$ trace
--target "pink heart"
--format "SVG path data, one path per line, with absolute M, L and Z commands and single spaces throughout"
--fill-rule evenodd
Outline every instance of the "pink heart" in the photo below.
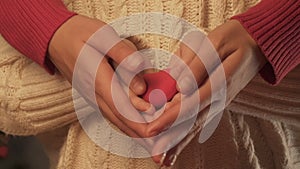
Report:
M 146 101 L 150 103 L 157 108 L 157 109 L 162 107 L 163 106 L 174 97 L 174 95 L 178 92 L 176 88 L 176 80 L 166 71 L 163 70 L 155 73 L 144 74 L 144 78 L 147 85 L 147 89 L 145 93 L 141 97 Z

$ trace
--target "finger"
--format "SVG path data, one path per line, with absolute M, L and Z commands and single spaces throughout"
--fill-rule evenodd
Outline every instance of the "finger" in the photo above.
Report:
M 119 129 L 127 135 L 133 138 L 138 138 L 140 137 L 135 131 L 131 129 L 114 115 L 114 114 L 107 104 L 104 101 L 101 97 L 97 96 L 97 102 L 102 111 L 105 118 L 106 118 L 112 123 Z M 135 141 L 139 141 L 137 142 L 149 151 L 153 145 L 153 141 L 152 140 L 147 138 L 148 139 L 144 139 L 140 138 L 142 139 L 135 139 Z
M 145 91 L 144 92 L 140 92 L 141 94 L 138 94 L 135 90 L 135 93 L 132 88 L 133 88 L 136 90 L 137 90 L 136 88 L 139 88 L 146 85 L 139 85 L 136 87 L 137 83 L 135 83 L 133 82 L 138 78 L 141 78 L 139 74 L 134 77 L 133 80 L 128 80 L 130 78 L 125 78 L 129 76 L 128 75 L 124 69 L 123 76 L 117 76 L 120 77 L 122 79 L 122 83 L 121 84 L 125 92 L 126 91 L 128 93 L 130 100 L 133 106 L 139 111 L 149 114 L 153 114 L 155 111 L 155 110 L 154 106 L 144 100 L 137 95 L 139 95 L 143 94 Z M 131 81 L 131 85 L 131 86 L 135 86 L 128 89 L 128 83 L 130 83 L 129 81 Z M 139 89 L 143 91 L 145 89 Z M 141 81 L 144 83 L 144 80 Z M 132 85 L 133 83 L 135 84 L 133 85 Z M 120 69 L 122 69 L 121 67 Z M 115 65 L 115 62 L 114 63 Z
M 205 36 L 199 32 L 193 31 L 194 32 L 190 32 L 184 35 L 183 38 L 180 43 L 178 51 L 174 54 L 177 54 L 171 58 L 170 63 L 169 65 L 171 69 L 173 68 L 177 68 L 174 70 L 171 70 L 171 73 L 172 77 L 173 75 L 176 80 L 178 76 L 179 77 L 181 71 L 185 69 L 186 65 L 188 65 L 193 61 L 196 56 L 197 58 L 197 52 L 200 48 L 202 42 Z
M 130 88 L 136 95 L 141 95 L 145 92 L 146 88 L 146 85 L 144 80 L 142 76 L 142 73 L 135 72 L 133 73 L 137 73 L 136 74 L 132 80 L 130 81 L 132 82 L 127 81 L 128 77 L 129 77 L 131 72 L 129 72 L 125 70 L 122 70 L 120 71 L 125 73 L 121 75 L 122 78 Z M 128 45 L 128 46 L 136 51 L 138 50 L 136 46 L 130 41 L 128 39 L 124 39 L 123 42 Z M 148 65 L 149 67 L 151 63 L 148 60 L 148 58 L 144 57 L 144 62 L 148 61 Z M 134 40 L 134 38 L 130 38 L 133 40 Z M 139 44 L 140 44 L 140 42 L 136 42 Z M 144 66 L 146 66 L 145 64 Z
M 112 83 L 112 79 L 114 72 L 112 68 L 101 52 L 98 50 L 102 48 L 97 48 L 98 43 L 96 36 L 90 38 L 93 39 L 91 44 L 88 42 L 81 51 L 80 55 L 78 58 L 75 66 L 73 79 L 72 84 L 84 97 L 91 102 L 93 106 L 97 105 L 95 98 L 95 90 L 97 95 L 102 97 L 103 99 L 110 108 L 116 117 L 130 128 L 136 131 L 140 136 L 144 136 L 146 126 L 147 126 L 144 119 L 130 103 L 128 96 L 124 95 L 123 91 L 118 84 L 118 81 L 114 81 L 114 83 Z M 118 101 L 123 101 L 118 105 L 122 107 L 122 111 L 118 111 L 118 110 L 115 106 L 114 101 L 116 101 L 112 97 L 112 87 L 114 92 L 121 93 L 117 95 L 120 96 Z M 115 84 L 114 88 L 111 84 Z M 105 47 L 106 43 L 105 42 L 103 46 Z M 100 62 L 102 58 L 102 62 Z
M 151 104 L 147 102 L 141 98 L 139 97 L 134 93 L 130 90 L 129 91 L 129 96 L 132 104 L 138 111 L 143 112 L 147 114 L 151 114 L 150 115 L 154 113 L 155 111 L 155 107 Z
M 219 104 L 221 99 L 224 103 L 226 98 L 226 93 L 224 93 L 222 89 L 226 88 L 226 82 L 225 80 L 230 78 L 233 73 L 236 73 L 237 68 L 240 64 L 240 59 L 237 57 L 231 57 L 231 56 L 223 61 L 223 64 L 218 67 L 211 75 L 208 80 L 204 82 L 202 86 L 198 90 L 200 103 L 199 106 L 199 112 L 205 108 L 209 105 L 211 105 L 211 110 L 207 117 L 207 123 L 208 123 L 221 112 L 225 108 L 225 104 Z M 150 130 L 155 133 L 159 133 L 167 127 L 171 126 L 176 121 L 177 122 L 179 117 L 179 123 L 190 117 L 189 111 L 186 106 L 181 108 L 179 103 L 174 103 L 169 110 L 162 114 L 159 118 L 149 125 Z M 195 104 L 188 104 L 192 107 L 198 106 Z M 195 100 L 187 99 L 189 103 Z M 179 114 L 180 112 L 183 112 L 180 117 Z M 185 105 L 184 103 L 180 105 Z M 225 70 L 225 75 L 224 73 Z
M 135 76 L 132 80 L 129 86 L 130 86 L 130 89 L 137 95 L 141 95 L 146 92 L 146 84 L 141 74 L 139 74 Z
M 145 63 L 144 62 L 144 57 L 140 54 L 142 53 L 137 52 L 137 50 L 132 48 L 131 45 L 129 45 L 123 41 L 120 41 L 108 51 L 107 55 L 113 59 L 117 64 L 121 64 L 123 67 L 130 71 L 135 72 L 143 67 Z M 125 62 L 122 64 L 120 63 Z
M 208 83 L 206 83 L 211 85 L 208 95 L 211 99 L 210 104 L 211 109 L 207 115 L 207 119 L 205 123 L 202 131 L 199 138 L 199 142 L 202 143 L 206 141 L 213 133 L 217 127 L 221 119 L 223 111 L 225 108 L 234 98 L 249 82 L 258 72 L 265 63 L 264 58 L 260 56 L 259 51 L 254 51 L 250 48 L 244 48 L 242 47 L 237 50 L 229 55 L 222 63 L 212 74 Z M 203 93 L 206 89 L 202 88 Z
M 145 136 L 146 124 L 145 120 L 144 119 L 136 109 L 132 106 L 128 97 L 123 90 L 117 78 L 113 78 L 114 72 L 111 67 L 107 60 L 103 60 L 100 65 L 97 74 L 95 82 L 96 86 L 96 91 L 99 96 L 101 96 L 106 103 L 117 117 L 129 127 L 134 130 L 141 136 Z
M 242 49 L 231 53 L 223 59 L 223 63 L 216 68 L 210 75 L 209 80 L 205 81 L 205 83 L 201 86 L 199 90 L 201 103 L 200 104 L 200 111 L 207 105 L 212 105 L 211 107 L 215 109 L 212 114 L 208 114 L 207 119 L 212 119 L 216 116 L 215 112 L 218 114 L 220 110 L 224 109 L 225 106 L 221 107 L 216 106 L 211 104 L 225 97 L 222 92 L 222 89 L 226 88 L 223 82 L 227 82 L 227 86 L 230 86 L 231 90 L 227 91 L 227 98 L 225 94 L 226 105 L 230 103 L 228 102 L 233 99 L 235 95 L 240 91 L 257 72 L 261 66 L 261 62 L 254 53 L 254 57 L 244 57 L 249 56 L 248 52 Z M 172 111 L 164 112 L 165 117 L 156 121 L 157 126 L 159 126 L 161 122 L 161 127 L 168 123 L 168 115 L 170 117 L 174 119 L 169 121 L 173 121 L 176 116 L 176 110 L 171 114 L 167 113 L 169 112 L 172 113 Z M 245 72 L 245 67 L 251 69 L 246 71 Z M 236 86 L 232 87 L 233 84 L 239 84 Z M 225 77 L 223 76 L 225 71 Z M 243 59 L 248 58 L 245 60 Z
M 216 70 L 212 73 L 208 81 L 204 85 L 200 87 L 199 92 L 203 95 L 202 100 L 205 99 L 201 106 L 202 107 L 210 105 L 210 109 L 207 115 L 203 130 L 200 135 L 199 140 L 202 143 L 206 141 L 213 133 L 217 127 L 222 116 L 222 113 L 225 108 L 233 99 L 248 83 L 255 75 L 264 63 L 262 58 L 256 55 L 252 57 L 247 54 L 248 52 L 243 49 L 240 49 L 234 52 L 223 61 L 222 65 L 218 66 Z M 244 71 L 246 67 L 247 71 Z
M 208 80 L 196 91 L 192 94 L 187 96 L 185 95 L 178 94 L 174 97 L 172 101 L 167 104 L 165 109 L 164 112 L 159 114 L 160 116 L 155 120 L 149 124 L 147 132 L 151 135 L 155 135 L 165 130 L 171 126 L 174 125 L 180 124 L 180 123 L 192 118 L 196 116 L 198 112 L 202 111 L 205 108 L 213 102 L 211 99 L 212 91 L 211 86 L 211 82 L 212 81 Z
M 199 96 L 198 92 L 196 92 L 191 95 L 187 96 L 181 96 L 179 101 L 177 100 L 173 100 L 169 103 L 166 106 L 166 108 L 163 113 L 160 113 L 160 116 L 152 122 L 149 125 L 147 130 L 148 134 L 152 136 L 157 134 L 167 129 L 171 126 L 173 125 L 174 126 L 179 124 L 196 116 L 200 110 L 199 109 Z
M 140 136 L 131 129 L 127 126 L 120 120 L 116 116 L 112 111 L 108 105 L 105 102 L 98 94 L 96 97 L 99 107 L 103 113 L 103 116 L 109 120 L 112 123 L 118 127 L 118 128 L 129 136 L 136 138 L 137 138 Z
M 185 65 L 180 67 L 186 67 L 180 71 L 176 70 L 177 75 L 179 71 L 178 83 L 179 89 L 182 93 L 187 94 L 191 93 L 195 90 L 195 86 L 203 83 L 204 79 L 206 79 L 207 75 L 211 73 L 221 62 L 225 57 L 223 56 L 219 57 L 218 54 L 213 45 L 210 41 L 205 35 L 200 32 L 191 32 L 184 37 L 182 41 L 180 57 L 182 58 Z M 179 70 L 180 65 L 174 68 Z M 194 84 L 196 80 L 196 84 Z
M 136 70 L 136 72 L 129 71 L 127 68 L 124 67 L 127 66 L 123 63 L 121 67 L 117 67 L 119 66 L 117 62 L 113 61 L 113 66 L 121 79 L 128 85 L 126 86 L 130 86 L 130 89 L 137 95 L 141 95 L 145 92 L 146 88 L 146 85 L 141 73 L 137 72 L 140 70 Z M 137 48 L 133 43 L 126 39 L 123 39 L 122 42 L 123 42 L 130 48 L 134 50 L 135 53 L 137 50 Z M 148 66 L 151 64 L 149 60 L 148 62 Z M 147 58 L 144 57 L 146 63 Z M 145 64 L 144 66 L 146 66 Z M 142 67 L 141 68 L 142 70 Z
M 134 95 L 142 95 L 146 90 L 146 85 L 145 81 L 142 76 L 142 73 L 138 72 L 135 73 L 135 72 L 128 71 L 127 69 L 122 66 L 118 66 L 116 70 L 115 71 L 120 79 L 136 94 Z
M 181 43 L 180 42 L 179 48 L 171 57 L 170 62 L 168 66 L 167 71 L 168 69 L 170 74 L 174 79 L 178 79 L 181 73 L 185 68 L 186 70 L 186 65 L 189 65 L 194 58 L 195 56 L 196 58 L 195 53 L 194 53 L 190 50 L 188 48 L 185 44 Z
M 188 47 L 185 43 L 185 41 L 190 41 L 191 38 L 187 35 L 183 40 L 180 45 L 179 49 L 176 53 L 177 56 L 172 56 L 171 59 L 168 69 L 171 75 L 177 82 L 177 90 L 184 94 L 190 94 L 198 88 L 198 86 L 206 76 L 206 72 L 204 66 L 199 58 L 196 53 L 198 49 L 191 49 L 189 45 Z M 201 46 L 201 37 L 193 37 L 193 41 L 199 45 L 197 47 Z M 192 44 L 195 46 L 197 45 Z
M 118 33 L 109 25 L 105 24 L 107 25 L 102 26 L 99 30 L 94 33 L 87 43 L 94 48 L 99 52 L 105 55 L 106 55 L 112 59 L 119 65 L 123 62 L 125 62 L 121 65 L 128 70 L 134 72 L 144 65 L 144 59 L 140 53 L 136 52 L 136 48 L 134 48 L 129 44 L 119 37 Z
M 97 109 L 96 105 L 99 103 L 101 109 L 103 107 L 104 101 L 99 101 L 100 95 L 96 93 L 101 93 L 101 99 L 105 95 L 107 99 L 111 97 L 110 89 L 110 85 L 105 82 L 109 83 L 111 78 L 104 75 L 111 75 L 112 70 L 104 56 L 89 45 L 85 45 L 81 52 L 81 54 L 78 58 L 75 68 L 74 73 L 72 84 L 77 90 L 93 107 Z M 132 136 L 137 137 L 141 137 L 135 134 L 133 129 L 129 130 L 130 128 L 121 121 L 123 120 L 117 120 L 117 116 L 110 110 L 103 111 L 104 115 L 109 117 L 109 119 L 125 132 Z M 100 70 L 97 72 L 98 67 L 100 62 Z M 96 90 L 91 90 L 95 87 L 96 85 Z M 109 91 L 106 93 L 102 91 Z M 105 77 L 102 79 L 103 75 Z M 101 70 L 101 73 L 98 72 Z M 102 63 L 101 61 L 102 58 Z
M 178 78 L 177 83 L 177 89 L 183 94 L 188 95 L 192 93 L 196 90 L 197 90 L 199 85 L 201 85 L 206 77 L 207 77 L 207 73 L 203 64 L 199 58 L 198 57 L 194 57 L 192 61 L 185 66 L 185 69 L 183 69 Z M 184 50 L 181 54 L 186 56 L 189 54 L 185 54 Z

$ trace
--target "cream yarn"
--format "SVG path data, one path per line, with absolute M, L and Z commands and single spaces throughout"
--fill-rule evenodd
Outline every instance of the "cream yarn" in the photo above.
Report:
M 202 145 L 197 142 L 198 137 L 191 137 L 181 144 L 184 149 L 173 168 L 184 169 L 193 169 L 198 168 L 203 169 L 238 168 L 236 169 L 252 168 L 256 169 L 263 168 L 269 169 L 294 168 L 300 168 L 300 134 L 299 93 L 300 89 L 299 82 L 299 66 L 277 87 L 269 87 L 258 76 L 241 92 L 227 109 L 218 128 L 212 137 Z M 55 154 L 59 151 L 48 151 L 52 156 L 60 158 L 52 161 L 52 168 L 70 169 L 111 168 L 111 169 L 128 168 L 160 168 L 149 159 L 130 159 L 114 155 L 103 150 L 93 143 L 84 132 L 78 122 L 74 111 L 70 84 L 58 74 L 50 76 L 40 67 L 20 54 L 12 48 L 1 38 L 0 45 L 0 130 L 10 134 L 19 135 L 37 135 L 41 138 L 49 137 L 61 140 L 56 142 L 42 139 L 45 145 L 52 146 L 57 143 L 61 144 L 60 154 Z M 69 9 L 84 15 L 100 19 L 107 22 L 120 17 L 142 12 L 164 12 L 181 17 L 203 30 L 207 33 L 234 15 L 244 11 L 258 2 L 257 0 L 145 0 L 64 0 Z M 148 46 L 162 49 L 173 52 L 177 44 L 176 40 L 156 35 L 144 34 L 139 36 Z M 163 68 L 167 65 L 169 60 L 168 56 L 154 56 L 152 59 L 158 68 Z M 68 135 L 58 135 L 53 132 L 64 126 L 67 127 Z M 164 24 L 161 29 L 166 30 L 173 29 L 172 25 Z M 155 25 L 150 25 L 142 29 L 148 30 Z M 126 23 L 125 26 L 129 24 L 138 24 L 136 23 Z

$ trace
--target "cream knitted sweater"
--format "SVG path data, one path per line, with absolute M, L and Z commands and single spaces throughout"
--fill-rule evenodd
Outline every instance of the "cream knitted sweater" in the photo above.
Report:
M 52 168 L 70 169 L 109 168 L 113 169 L 142 168 L 148 169 L 159 168 L 151 159 L 131 159 L 118 156 L 105 151 L 93 143 L 82 129 L 74 112 L 71 87 L 67 81 L 58 74 L 51 76 L 36 64 L 24 57 L 11 47 L 1 38 L 0 47 L 0 130 L 10 134 L 19 135 L 37 135 L 45 145 L 51 161 Z M 257 169 L 262 168 L 270 169 L 293 168 L 300 168 L 300 85 L 299 80 L 300 66 L 292 72 L 276 87 L 270 87 L 257 76 L 236 98 L 228 107 L 218 128 L 212 137 L 203 144 L 199 144 L 196 137 L 185 147 L 174 167 L 179 169 L 198 168 L 203 169 L 238 168 L 242 169 L 249 168 Z M 240 13 L 257 3 L 257 0 L 157 0 L 150 1 L 139 0 L 64 0 L 69 9 L 81 14 L 97 18 L 109 22 L 117 18 L 141 12 L 163 12 L 181 17 L 203 30 L 208 32 L 224 22 L 233 15 Z M 146 34 L 139 36 L 148 46 L 173 51 L 176 47 L 176 41 L 165 37 L 154 35 Z M 164 68 L 168 63 L 168 56 L 154 56 L 153 60 L 158 68 Z M 171 25 L 165 24 L 161 29 L 170 29 Z M 183 148 L 189 141 L 182 144 Z

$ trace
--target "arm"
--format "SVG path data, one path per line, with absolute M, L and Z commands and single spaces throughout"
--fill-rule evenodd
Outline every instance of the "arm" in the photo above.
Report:
M 0 34 L 15 48 L 20 52 L 31 59 L 44 67 L 53 74 L 54 67 L 52 63 L 46 58 L 49 43 L 53 35 L 58 28 L 66 21 L 76 13 L 68 11 L 61 0 L 53 0 L 49 1 L 41 0 L 30 0 L 25 1 L 13 0 L 7 1 L 0 1 Z
M 300 63 L 300 50 L 299 46 L 300 32 L 300 1 L 294 0 L 262 0 L 259 4 L 251 8 L 246 12 L 232 18 L 238 20 L 256 42 L 265 56 L 267 58 L 268 62 L 263 68 L 260 72 L 261 76 L 267 81 L 272 84 L 278 84 L 286 75 L 289 72 L 294 68 Z
M 0 33 L 9 43 L 23 54 L 53 72 L 54 65 L 69 82 L 72 82 L 74 68 L 78 57 L 84 45 L 87 53 L 84 57 L 95 58 L 95 59 L 104 58 L 100 65 L 99 70 L 96 74 L 96 93 L 97 103 L 104 112 L 105 116 L 112 122 L 127 134 L 136 136 L 132 128 L 139 130 L 139 134 L 143 135 L 143 127 L 136 127 L 134 123 L 124 118 L 115 108 L 111 94 L 111 83 L 114 71 L 110 65 L 107 58 L 102 55 L 107 51 L 107 57 L 112 59 L 118 64 L 123 61 L 127 61 L 128 69 L 133 70 L 143 64 L 144 60 L 139 54 L 135 54 L 136 56 L 134 62 L 124 59 L 128 56 L 136 52 L 136 50 L 122 40 L 116 32 L 108 25 L 100 20 L 81 16 L 67 10 L 61 0 L 38 0 L 26 1 L 11 0 L 9 1 L 0 1 Z M 80 70 L 85 73 L 86 77 L 77 83 L 91 83 L 95 81 L 90 81 L 93 76 L 87 73 L 95 73 L 88 71 L 90 64 Z M 143 93 L 144 88 L 144 83 L 142 78 L 136 78 L 135 82 L 142 86 L 134 89 L 135 92 Z M 91 36 L 102 27 L 105 27 L 93 41 L 89 41 L 91 44 L 86 43 Z M 148 103 L 145 103 L 143 109 L 147 110 Z M 108 45 L 114 44 L 110 50 L 107 49 Z M 126 121 L 131 124 L 131 129 L 126 125 Z M 127 108 L 132 109 L 128 103 Z M 90 63 L 93 59 L 87 59 Z M 102 31 L 105 30 L 106 35 Z M 139 115 L 137 111 L 133 110 L 135 112 Z
M 300 1 L 288 0 L 283 1 L 263 0 L 263 1 L 243 14 L 233 17 L 239 20 L 231 20 L 218 27 L 208 34 L 208 38 L 212 43 L 222 62 L 218 67 L 223 66 L 225 70 L 227 86 L 227 106 L 239 91 L 243 89 L 259 70 L 265 79 L 272 84 L 276 84 L 290 71 L 300 63 L 299 47 L 300 31 L 300 9 L 299 11 Z M 199 85 L 199 91 L 203 100 L 201 104 L 206 103 L 205 100 L 210 99 L 210 87 L 205 79 L 209 78 L 203 63 L 196 57 L 206 52 L 198 53 L 194 53 L 188 46 L 182 45 L 180 49 L 179 55 L 184 62 L 188 65 Z M 173 121 L 177 114 L 172 117 L 172 113 L 164 113 L 165 119 L 169 122 L 163 123 L 161 118 L 156 120 L 158 128 L 162 129 L 166 126 L 170 125 L 169 123 Z M 195 38 L 193 44 L 201 44 L 201 40 L 196 39 L 196 35 L 191 35 Z M 181 73 L 177 79 L 181 82 Z M 188 94 L 181 91 L 179 91 L 184 94 Z M 175 70 L 180 68 L 174 67 Z M 209 106 L 204 104 L 204 107 Z M 202 48 L 202 51 L 206 49 Z M 172 104 L 172 102 L 167 104 Z
M 237 20 L 231 20 L 217 28 L 208 34 L 208 37 L 219 54 L 222 64 L 217 67 L 223 67 L 226 75 L 227 90 L 226 105 L 228 105 L 239 92 L 243 89 L 259 70 L 264 79 L 273 84 L 278 84 L 285 75 L 300 63 L 299 46 L 299 42 L 300 12 L 299 7 L 300 1 L 279 1 L 263 0 L 262 2 L 243 14 L 234 17 L 232 18 Z M 179 56 L 191 69 L 197 81 L 200 86 L 198 92 L 200 93 L 201 107 L 205 107 L 209 106 L 211 93 L 210 82 L 205 79 L 219 76 L 215 70 L 208 78 L 201 62 L 194 59 L 196 54 L 189 51 L 188 47 L 182 45 L 180 49 Z M 175 96 L 173 100 L 167 104 L 165 111 L 161 116 L 150 124 L 149 132 L 156 134 L 163 130 L 166 130 L 165 126 L 170 126 L 175 120 L 180 111 L 180 100 Z M 164 146 L 167 147 L 171 140 L 177 138 L 179 134 L 174 133 L 169 136 L 166 136 L 156 142 L 156 146 L 160 148 Z M 201 109 L 198 117 L 205 116 L 206 109 Z M 198 120 L 200 131 L 205 117 Z M 158 163 L 161 159 L 161 155 L 153 158 Z M 170 165 L 169 161 L 165 160 L 165 164 Z M 177 154 L 183 149 L 179 149 L 176 153 Z M 172 155 L 167 155 L 166 160 Z M 189 112 L 187 110 L 182 112 Z

